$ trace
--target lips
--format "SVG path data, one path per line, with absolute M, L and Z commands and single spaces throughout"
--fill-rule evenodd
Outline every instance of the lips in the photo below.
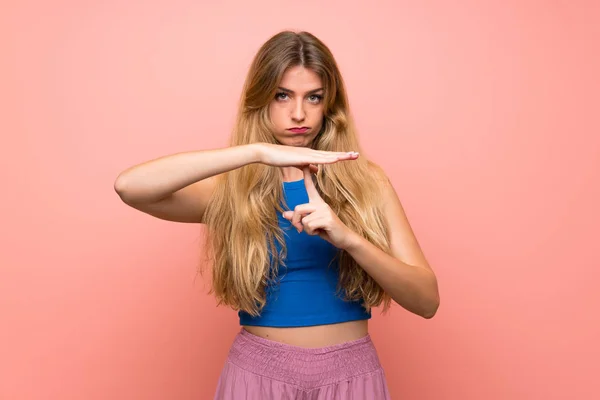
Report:
M 287 130 L 293 133 L 304 133 L 308 131 L 310 129 L 307 127 L 294 127 Z

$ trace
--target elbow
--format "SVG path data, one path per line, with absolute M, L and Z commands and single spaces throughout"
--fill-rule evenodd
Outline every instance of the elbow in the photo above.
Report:
M 126 192 L 125 183 L 123 178 L 120 174 L 116 179 L 113 185 L 115 191 L 123 201 L 126 196 Z
M 428 309 L 424 311 L 421 315 L 424 319 L 432 319 L 437 313 L 439 303 L 438 306 L 433 307 Z
M 425 306 L 420 314 L 423 318 L 427 319 L 431 319 L 436 315 L 439 308 L 440 302 L 439 295 L 436 295 L 431 301 L 427 302 L 427 305 Z
M 115 191 L 123 202 L 130 205 L 133 201 L 130 191 L 127 186 L 126 178 L 121 174 L 116 179 L 113 185 Z
M 431 278 L 430 283 L 428 286 L 426 297 L 425 296 L 426 301 L 423 302 L 422 313 L 420 314 L 423 318 L 427 319 L 431 319 L 436 315 L 439 308 L 440 302 L 440 297 L 437 279 L 433 273 L 431 273 Z
M 431 302 L 424 311 L 422 315 L 422 317 L 426 319 L 430 319 L 434 317 L 437 312 L 437 311 L 440 306 L 440 298 L 438 297 L 433 301 Z

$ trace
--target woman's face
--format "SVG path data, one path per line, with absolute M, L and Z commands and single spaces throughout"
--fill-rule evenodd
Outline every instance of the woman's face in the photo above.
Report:
M 324 93 L 321 79 L 316 73 L 301 66 L 294 66 L 285 72 L 280 83 L 274 99 L 270 102 L 269 109 L 270 117 L 273 127 L 273 134 L 277 141 L 284 145 L 309 147 L 313 140 L 319 133 L 323 123 L 323 97 Z

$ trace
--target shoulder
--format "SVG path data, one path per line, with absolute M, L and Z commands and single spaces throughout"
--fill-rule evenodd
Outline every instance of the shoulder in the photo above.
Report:
M 379 165 L 371 160 L 367 160 L 370 177 L 374 182 L 378 183 L 378 185 L 381 189 L 385 189 L 391 185 L 390 180 L 384 169 Z
M 390 208 L 395 209 L 402 208 L 398 195 L 385 169 L 370 159 L 368 162 L 370 174 L 370 178 L 380 192 L 382 205 L 387 212 Z

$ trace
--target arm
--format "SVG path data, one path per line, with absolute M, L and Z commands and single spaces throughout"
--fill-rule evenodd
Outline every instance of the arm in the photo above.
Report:
M 257 145 L 245 145 L 213 150 L 186 152 L 166 156 L 134 166 L 120 173 L 113 186 L 123 202 L 141 211 L 161 219 L 180 222 L 201 222 L 204 211 L 214 188 L 214 176 L 236 169 L 248 164 L 260 161 L 259 149 Z
M 255 143 L 220 149 L 180 153 L 163 157 L 134 166 L 120 173 L 114 184 L 114 188 L 124 202 L 134 208 L 161 219 L 180 222 L 202 222 L 202 218 L 215 187 L 214 176 L 254 163 L 260 163 L 275 167 L 285 167 L 290 166 L 299 167 L 306 166 L 316 169 L 316 164 L 328 164 L 348 160 L 356 160 L 358 153 L 319 151 L 313 149 L 263 143 Z
M 296 206 L 294 210 L 283 212 L 283 216 L 300 232 L 304 230 L 310 235 L 318 235 L 335 246 L 346 251 L 391 297 L 397 303 L 409 311 L 428 319 L 434 316 L 439 305 L 439 296 L 436 277 L 425 258 L 413 233 L 396 193 L 388 179 L 376 165 L 372 168 L 376 176 L 383 176 L 383 187 L 384 211 L 390 235 L 390 244 L 392 255 L 387 254 L 346 226 L 337 216 L 320 196 L 315 186 L 309 169 L 304 167 L 304 180 L 309 199 L 308 203 Z
M 354 232 L 350 233 L 351 237 L 345 249 L 362 268 L 391 296 L 394 301 L 407 310 L 428 319 L 433 317 L 437 311 L 440 301 L 436 276 L 427 261 L 419 245 L 396 193 L 387 177 L 384 184 L 384 208 L 389 228 L 392 255 L 387 254 Z

